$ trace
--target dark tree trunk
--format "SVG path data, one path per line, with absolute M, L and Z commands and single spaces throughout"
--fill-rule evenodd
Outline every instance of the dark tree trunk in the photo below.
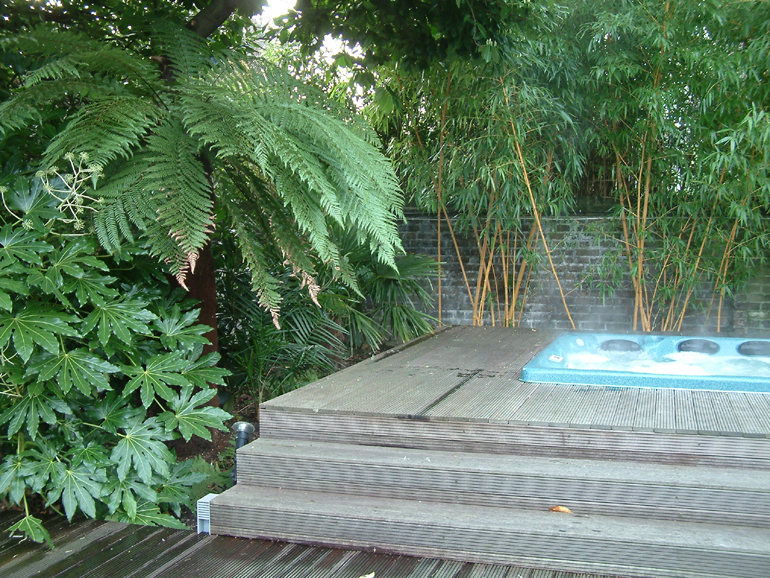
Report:
M 189 289 L 188 296 L 200 302 L 200 315 L 198 321 L 213 329 L 204 335 L 211 343 L 203 348 L 204 355 L 218 350 L 218 339 L 216 313 L 217 308 L 215 265 L 210 242 L 200 252 L 194 275 L 188 275 L 186 282 Z

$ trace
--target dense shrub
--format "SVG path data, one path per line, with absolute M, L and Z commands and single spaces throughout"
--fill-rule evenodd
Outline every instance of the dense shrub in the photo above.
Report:
M 215 367 L 218 355 L 200 356 L 208 327 L 196 324 L 198 312 L 180 289 L 174 290 L 142 247 L 126 246 L 112 258 L 102 252 L 93 238 L 77 234 L 67 211 L 79 212 L 76 194 L 68 196 L 67 208 L 50 195 L 51 181 L 18 176 L 2 191 L 6 210 L 0 236 L 0 448 L 3 458 L 0 474 L 0 498 L 24 507 L 25 517 L 12 527 L 37 541 L 50 539 L 39 518 L 34 515 L 33 505 L 62 510 L 69 520 L 79 511 L 87 516 L 136 523 L 185 527 L 169 513 L 178 513 L 188 499 L 188 488 L 201 481 L 202 474 L 192 472 L 189 462 L 179 463 L 165 443 L 173 438 L 197 435 L 210 439 L 209 427 L 223 429 L 224 410 L 204 405 L 217 393 L 208 385 L 222 383 L 226 371 Z M 55 181 L 64 188 L 76 178 L 70 175 Z

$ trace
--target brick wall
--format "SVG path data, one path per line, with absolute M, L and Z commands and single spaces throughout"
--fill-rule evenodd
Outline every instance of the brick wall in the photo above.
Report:
M 619 232 L 610 218 L 572 216 L 564 219 L 545 219 L 544 224 L 546 237 L 571 315 L 578 330 L 609 332 L 632 332 L 634 295 L 631 284 L 626 275 L 619 285 L 608 282 L 613 260 L 623 259 Z M 747 287 L 731 298 L 724 299 L 720 319 L 720 331 L 726 335 L 741 335 L 770 336 L 770 270 L 766 267 L 759 267 Z M 572 327 L 561 300 L 557 285 L 540 241 L 537 252 L 541 259 L 532 268 L 520 322 L 524 327 L 567 329 Z M 444 222 L 442 224 L 442 322 L 451 325 L 471 325 L 473 320 L 472 307 L 452 239 Z M 437 225 L 435 216 L 409 212 L 407 223 L 402 226 L 402 237 L 406 251 L 437 257 Z M 682 328 L 683 334 L 716 333 L 718 299 L 712 300 L 711 288 L 706 287 L 692 297 Z M 474 239 L 458 236 L 466 272 L 473 292 L 479 265 L 478 253 Z M 434 279 L 432 293 L 437 296 L 438 283 Z M 487 313 L 484 325 L 492 324 Z M 438 316 L 435 306 L 432 314 Z

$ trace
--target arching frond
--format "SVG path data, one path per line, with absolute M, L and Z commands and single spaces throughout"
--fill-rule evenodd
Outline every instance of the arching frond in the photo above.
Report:
M 211 67 L 211 59 L 215 56 L 205 40 L 190 30 L 170 25 L 159 25 L 154 28 L 154 35 L 159 44 L 161 51 L 166 57 L 175 77 L 185 81 L 199 76 Z
M 133 150 L 162 117 L 163 111 L 146 99 L 132 96 L 116 96 L 109 98 L 103 98 L 84 106 L 80 111 L 57 136 L 44 153 L 49 165 L 55 163 L 68 152 L 82 153 L 87 153 L 92 162 L 103 166 L 118 158 L 129 158 Z
M 16 94 L 11 98 L 0 104 L 0 131 L 5 132 L 22 129 L 39 119 L 41 106 L 46 104 L 57 103 L 66 98 L 81 98 L 88 95 L 94 98 L 104 98 L 114 94 L 114 87 L 92 79 L 61 79 L 38 83 Z
M 146 151 L 155 160 L 145 172 L 144 185 L 147 189 L 154 191 L 158 201 L 158 222 L 167 229 L 169 235 L 185 254 L 195 253 L 207 243 L 213 221 L 213 203 L 211 187 L 204 168 L 197 156 L 198 143 L 185 132 L 180 124 L 175 123 L 162 126 L 147 139 Z
M 378 152 L 376 135 L 361 119 L 318 91 L 250 55 L 215 53 L 203 40 L 186 30 L 161 28 L 154 39 L 162 51 L 164 65 L 172 66 L 171 83 L 154 61 L 74 32 L 56 32 L 43 27 L 16 38 L 14 47 L 40 64 L 26 77 L 25 82 L 0 108 L 0 131 L 17 130 L 38 119 L 39 108 L 64 103 L 73 111 L 66 125 L 45 151 L 44 164 L 52 166 L 68 153 L 87 153 L 91 163 L 103 166 L 105 176 L 94 194 L 100 197 L 93 226 L 102 245 L 114 251 L 123 240 L 144 236 L 153 252 L 182 282 L 211 234 L 214 196 L 229 215 L 261 304 L 276 316 L 280 303 L 279 281 L 271 275 L 267 263 L 283 258 L 303 280 L 314 277 L 312 253 L 328 264 L 338 277 L 355 289 L 355 280 L 331 231 L 336 227 L 355 230 L 356 239 L 369 246 L 377 259 L 391 266 L 400 247 L 396 223 L 403 207 L 399 184 L 389 162 Z

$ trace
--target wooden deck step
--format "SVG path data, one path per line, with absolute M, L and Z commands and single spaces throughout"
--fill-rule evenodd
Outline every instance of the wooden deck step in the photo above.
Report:
M 211 501 L 212 533 L 342 547 L 354 547 L 379 552 L 392 552 L 479 562 L 509 564 L 571 572 L 591 572 L 650 578 L 755 578 L 766 575 L 770 564 L 770 531 L 766 529 L 605 516 L 576 515 L 526 510 L 392 499 L 249 486 L 240 484 Z
M 259 439 L 238 451 L 238 484 L 347 494 L 547 511 L 551 506 L 564 505 L 576 513 L 650 518 L 764 527 L 770 527 L 770 471 L 705 468 L 626 462 L 490 455 L 282 440 Z
M 457 418 L 432 419 L 428 416 L 380 415 L 366 415 L 359 413 L 329 413 L 304 409 L 293 409 L 267 404 L 261 407 L 260 435 L 264 438 L 312 441 L 435 450 L 451 452 L 471 452 L 501 455 L 525 455 L 588 459 L 633 461 L 694 466 L 705 466 L 770 470 L 770 438 L 732 435 L 716 435 L 606 429 L 542 424 L 493 423 L 488 420 L 470 421 Z

